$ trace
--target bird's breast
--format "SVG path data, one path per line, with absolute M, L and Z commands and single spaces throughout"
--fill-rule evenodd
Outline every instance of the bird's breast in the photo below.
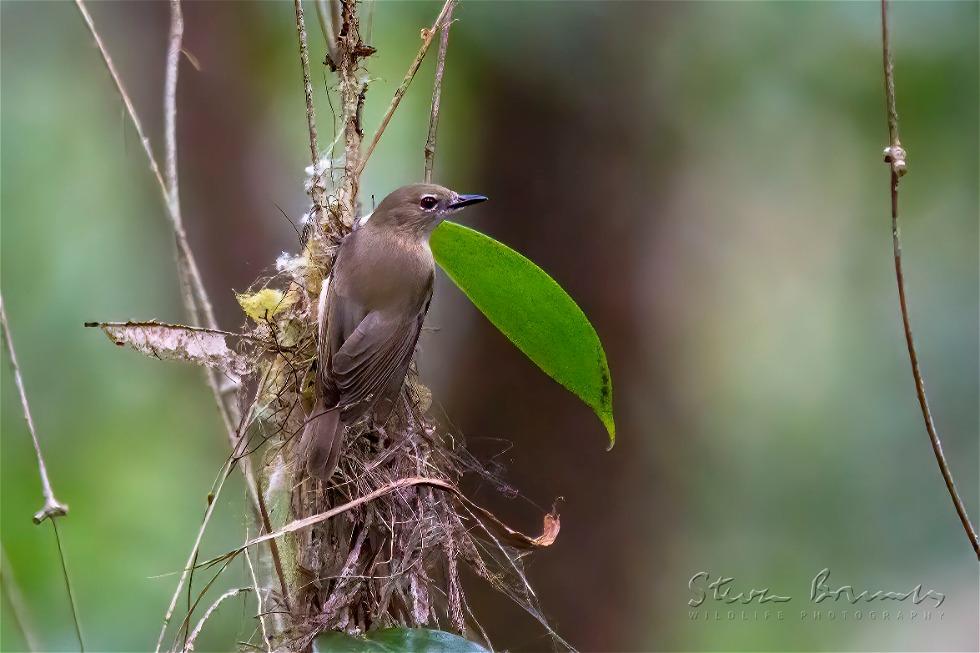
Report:
M 365 229 L 351 234 L 361 236 L 349 243 L 345 241 L 342 254 L 338 259 L 338 272 L 342 277 L 342 286 L 337 290 L 369 311 L 380 310 L 411 310 L 425 301 L 431 286 L 434 269 L 434 261 L 427 243 L 385 234 L 365 234 Z

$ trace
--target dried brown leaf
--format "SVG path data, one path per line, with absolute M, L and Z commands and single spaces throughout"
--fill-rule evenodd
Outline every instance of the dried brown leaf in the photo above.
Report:
M 229 348 L 225 337 L 236 335 L 216 330 L 150 321 L 145 322 L 116 322 L 86 323 L 86 326 L 101 328 L 111 341 L 118 346 L 128 346 L 145 355 L 164 360 L 182 360 L 219 370 L 236 382 L 249 371 L 246 359 Z

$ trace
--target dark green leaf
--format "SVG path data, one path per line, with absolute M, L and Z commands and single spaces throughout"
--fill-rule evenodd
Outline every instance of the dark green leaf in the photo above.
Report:
M 314 642 L 314 653 L 487 653 L 487 649 L 461 637 L 447 632 L 425 629 L 399 628 L 390 628 L 381 630 L 369 631 L 365 637 L 354 637 L 341 632 L 321 633 Z
M 612 409 L 612 387 L 606 356 L 597 334 L 585 315 L 571 297 L 544 271 L 524 256 L 484 234 L 451 222 L 443 222 L 432 234 L 430 242 L 435 259 L 453 281 L 502 333 L 546 373 L 580 398 L 593 409 L 609 433 L 611 447 L 615 440 L 615 427 Z

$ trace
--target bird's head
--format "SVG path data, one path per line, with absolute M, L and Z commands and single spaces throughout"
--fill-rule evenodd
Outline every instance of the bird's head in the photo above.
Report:
M 440 222 L 464 207 L 488 200 L 486 196 L 461 194 L 439 185 L 422 183 L 404 186 L 394 191 L 384 198 L 375 210 L 369 217 L 368 221 L 376 228 L 393 228 L 427 237 Z

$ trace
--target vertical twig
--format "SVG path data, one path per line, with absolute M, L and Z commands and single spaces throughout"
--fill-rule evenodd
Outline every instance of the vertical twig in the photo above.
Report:
M 401 84 L 396 91 L 379 127 L 373 137 L 356 170 L 356 176 L 359 177 L 383 134 L 394 113 L 408 89 L 436 34 L 446 21 L 446 16 L 450 12 L 455 0 L 446 0 L 431 29 L 423 30 L 423 42 L 415 58 L 409 68 Z
M 165 614 L 154 652 L 159 653 L 163 644 L 167 629 L 175 611 L 178 599 L 188 576 L 191 572 L 195 563 L 206 528 L 210 521 L 226 480 L 231 473 L 235 458 L 230 457 L 221 472 L 216 487 L 209 496 L 209 502 L 190 553 L 179 578 L 177 587 Z
M 361 42 L 357 0 L 341 0 L 341 25 L 338 41 L 338 51 L 340 58 L 338 65 L 339 88 L 343 121 L 343 135 L 345 146 L 344 170 L 336 194 L 339 206 L 340 220 L 344 229 L 352 227 L 356 216 L 360 171 L 361 147 L 363 134 L 360 119 L 360 110 L 366 83 L 358 77 L 359 59 L 373 51 Z
M 884 152 L 885 162 L 890 164 L 890 184 L 893 254 L 902 321 L 916 392 L 927 431 L 936 460 L 957 513 L 975 553 L 980 560 L 980 543 L 956 488 L 950 469 L 943 452 L 941 442 L 929 407 L 923 378 L 920 369 L 911 326 L 903 274 L 898 205 L 899 199 L 899 180 L 907 171 L 906 152 L 900 142 L 894 78 L 893 62 L 889 39 L 888 6 L 887 0 L 881 0 L 882 47 L 889 145 Z
M 5 548 L 0 545 L 0 585 L 10 607 L 13 620 L 23 639 L 28 651 L 35 651 L 39 650 L 38 640 L 27 612 L 26 603 L 13 575 L 12 567 L 6 553 Z
M 173 163 L 173 174 L 169 175 L 173 190 L 164 178 L 131 100 L 119 74 L 98 32 L 83 0 L 76 0 L 76 4 L 123 102 L 131 122 L 136 132 L 152 173 L 157 181 L 177 241 L 179 271 L 192 292 L 184 294 L 184 303 L 189 313 L 196 316 L 199 304 L 207 328 L 218 328 L 213 310 L 185 232 L 179 208 L 179 197 L 176 182 L 176 82 L 183 27 L 179 4 L 171 4 L 171 29 L 167 60 L 164 101 L 168 167 Z M 221 412 L 226 425 L 231 432 L 235 420 L 233 402 L 225 402 L 213 378 L 209 376 Z
M 180 0 L 170 0 L 170 13 L 171 19 L 166 60 L 164 87 L 165 159 L 165 170 L 168 195 L 168 207 L 171 214 L 178 217 L 178 222 L 182 222 L 180 215 L 179 186 L 178 181 L 176 124 L 177 112 L 177 84 L 184 25 Z
M 445 69 L 448 46 L 449 32 L 452 22 L 452 16 L 457 0 L 451 0 L 441 32 L 441 36 L 434 77 L 429 127 L 427 139 L 424 150 L 424 183 L 431 183 L 436 149 L 442 85 Z
M 54 532 L 60 560 L 63 578 L 71 609 L 76 636 L 79 643 L 80 651 L 84 652 L 84 645 L 75 597 L 71 582 L 67 564 L 67 559 L 56 519 L 52 519 L 51 524 Z
M 322 227 L 322 222 L 325 217 L 326 211 L 325 189 L 322 180 L 323 170 L 320 162 L 320 158 L 313 92 L 311 81 L 308 48 L 308 40 L 302 4 L 302 0 L 294 0 L 297 33 L 303 77 L 306 108 L 306 113 L 313 174 L 310 195 L 314 205 L 314 214 L 312 222 L 318 227 Z
M 184 305 L 193 321 L 197 322 L 202 313 L 206 328 L 217 329 L 217 321 L 183 225 L 180 208 L 177 165 L 176 124 L 176 91 L 183 32 L 183 19 L 179 0 L 171 0 L 171 21 L 166 62 L 164 90 L 164 114 L 167 176 L 165 180 L 131 100 L 83 0 L 76 0 L 76 4 L 108 70 L 136 131 L 152 172 L 158 183 L 176 239 L 178 272 L 183 292 Z M 233 397 L 226 397 L 220 386 L 220 377 L 213 370 L 205 370 L 206 377 L 225 426 L 232 451 L 238 451 L 242 435 L 233 425 L 241 420 Z M 262 517 L 259 502 L 258 488 L 249 457 L 242 455 L 240 462 L 253 510 L 267 532 L 271 530 L 271 523 Z M 278 559 L 278 551 L 272 547 L 273 559 Z
M 2 295 L 0 295 L 0 322 L 3 338 L 6 342 L 11 366 L 28 430 L 32 439 L 41 482 L 44 505 L 33 517 L 34 524 L 39 524 L 49 517 L 52 524 L 73 619 L 80 650 L 84 651 L 84 643 L 76 604 L 69 575 L 63 547 L 56 521 L 60 517 L 67 515 L 68 507 L 56 499 L 48 474 L 23 382 L 6 314 Z
M 272 653 L 272 645 L 266 624 L 266 615 L 260 587 L 251 557 L 247 549 L 244 553 L 246 562 L 256 595 L 258 616 L 262 637 L 268 653 Z M 248 531 L 246 527 L 246 539 L 248 539 Z
M 310 75 L 307 32 L 305 26 L 304 13 L 301 0 L 294 0 L 294 7 L 296 19 L 296 23 L 304 85 L 307 122 L 312 163 L 315 167 L 320 159 L 313 92 Z
M 341 22 L 340 0 L 314 0 L 317 16 L 327 47 L 327 54 L 330 60 L 331 65 L 336 66 L 339 56 L 337 43 L 338 39 L 338 29 Z
M 242 453 L 246 440 L 242 437 L 235 438 L 239 444 L 231 453 L 220 474 L 215 488 L 209 497 L 209 503 L 198 531 L 190 553 L 180 575 L 177 586 L 166 611 L 154 652 L 159 653 L 182 590 L 187 579 L 194 567 L 204 535 L 225 482 L 238 462 L 248 460 Z M 267 374 L 260 380 L 255 396 L 256 398 L 242 417 L 237 429 L 241 433 L 245 433 L 250 426 L 258 400 L 266 389 L 266 384 L 270 381 Z M 281 572 L 281 562 L 276 568 L 281 586 L 285 588 L 285 579 Z M 287 610 L 291 610 L 288 594 L 284 588 L 283 601 Z M 262 520 L 266 533 L 272 532 L 270 521 L 266 518 Z M 279 561 L 278 548 L 270 546 L 274 561 Z

